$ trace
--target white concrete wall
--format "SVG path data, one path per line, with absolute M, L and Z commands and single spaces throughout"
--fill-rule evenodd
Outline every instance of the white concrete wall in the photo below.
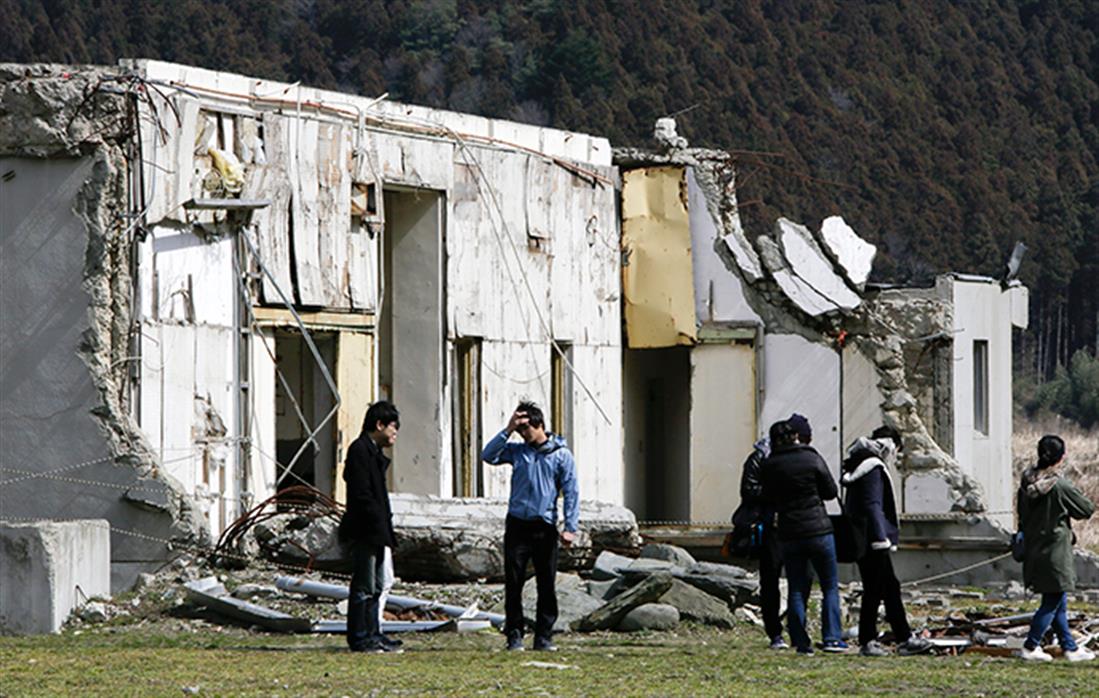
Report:
M 984 490 L 986 507 L 992 512 L 1004 512 L 996 518 L 1009 525 L 1012 520 L 1014 484 L 1011 447 L 1012 425 L 1012 293 L 1001 290 L 998 281 L 972 281 L 943 277 L 940 281 L 942 292 L 948 293 L 954 307 L 953 362 L 952 388 L 954 399 L 954 456 L 964 471 L 979 482 Z M 989 348 L 989 434 L 979 433 L 974 424 L 974 385 L 973 344 L 975 340 L 987 340 Z
M 106 598 L 110 596 L 111 561 L 110 524 L 105 519 L 67 521 L 40 521 L 24 523 L 7 523 L 0 520 L 0 634 L 28 635 L 58 632 L 72 610 L 88 599 L 95 597 Z
M 821 454 L 837 478 L 841 461 L 839 425 L 840 407 L 840 356 L 836 351 L 825 345 L 810 341 L 798 335 L 780 334 L 766 334 L 763 348 L 764 380 L 762 414 L 760 421 L 760 432 L 765 434 L 773 422 L 787 419 L 795 412 L 807 416 L 813 431 L 813 447 Z

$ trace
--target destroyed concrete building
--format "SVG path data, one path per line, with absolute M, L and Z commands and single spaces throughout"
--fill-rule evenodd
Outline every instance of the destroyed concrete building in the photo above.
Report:
M 115 589 L 165 558 L 168 539 L 214 539 L 240 514 L 286 485 L 304 483 L 342 499 L 342 459 L 370 401 L 387 396 L 400 406 L 405 427 L 395 451 L 390 483 L 396 492 L 443 497 L 505 497 L 510 473 L 482 465 L 479 448 L 503 425 L 520 396 L 538 400 L 575 451 L 584 498 L 622 503 L 618 222 L 610 146 L 606 139 L 151 61 L 125 61 L 117 68 L 4 65 L 0 81 L 0 151 L 3 176 L 3 442 L 0 513 L 5 518 L 104 518 L 110 521 Z
M 690 148 L 663 123 L 664 151 L 612 150 L 607 139 L 141 59 L 114 67 L 0 66 L 0 131 L 3 388 L 0 392 L 0 517 L 11 520 L 103 518 L 111 522 L 112 587 L 118 589 L 168 556 L 168 541 L 212 541 L 240 515 L 286 485 L 305 483 L 341 500 L 343 451 L 356 435 L 367 403 L 386 396 L 401 406 L 404 428 L 394 453 L 391 486 L 408 521 L 436 535 L 480 512 L 501 531 L 509 472 L 480 462 L 480 446 L 502 426 L 519 396 L 537 399 L 575 452 L 586 510 L 628 528 L 636 524 L 606 507 L 626 505 L 643 521 L 725 522 L 737 504 L 741 462 L 770 423 L 797 410 L 810 418 L 821 455 L 837 469 L 845 446 L 882 422 L 904 431 L 907 450 L 896 479 L 905 515 L 955 525 L 977 513 L 988 518 L 987 546 L 1011 520 L 1011 329 L 1026 324 L 1026 288 L 972 276 L 945 275 L 930 289 L 901 289 L 867 285 L 875 250 L 837 217 L 815 232 L 785 219 L 753 242 L 743 229 L 737 208 L 734 159 L 726 152 Z M 457 570 L 498 567 L 481 534 L 453 540 Z M 413 544 L 395 557 L 414 574 L 424 574 Z

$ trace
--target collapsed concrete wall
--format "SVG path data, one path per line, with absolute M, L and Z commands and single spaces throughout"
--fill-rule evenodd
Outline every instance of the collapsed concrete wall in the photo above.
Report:
M 132 177 L 133 104 L 137 83 L 118 70 L 48 65 L 0 65 L 0 197 L 3 201 L 0 229 L 0 309 L 0 383 L 0 513 L 6 520 L 101 518 L 111 521 L 112 589 L 124 588 L 141 571 L 165 559 L 169 540 L 194 541 L 202 529 L 186 494 L 164 473 L 130 414 L 129 374 L 135 357 L 131 356 L 132 287 L 130 269 L 133 240 L 141 231 L 130 194 L 137 184 Z

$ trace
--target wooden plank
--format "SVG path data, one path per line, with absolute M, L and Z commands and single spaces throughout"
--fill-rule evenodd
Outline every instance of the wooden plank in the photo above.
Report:
M 299 311 L 299 316 L 307 326 L 320 326 L 346 328 L 369 328 L 374 326 L 375 318 L 373 314 L 365 313 L 346 313 L 318 311 L 314 312 Z M 258 324 L 269 326 L 298 327 L 297 322 L 289 311 L 283 308 L 261 307 L 253 307 L 253 313 Z
M 335 499 L 341 502 L 346 502 L 346 487 L 343 477 L 343 469 L 348 447 L 358 435 L 367 409 L 374 399 L 373 336 L 367 332 L 339 332 L 338 338 L 336 368 L 336 382 L 342 403 L 337 415 L 337 441 L 338 445 L 335 478 Z

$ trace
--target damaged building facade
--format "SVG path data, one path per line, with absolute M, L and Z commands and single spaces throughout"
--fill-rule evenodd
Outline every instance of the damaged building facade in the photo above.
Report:
M 441 497 L 506 497 L 509 472 L 480 463 L 480 447 L 505 423 L 520 396 L 545 404 L 553 426 L 568 437 L 580 463 L 580 486 L 586 498 L 621 503 L 621 329 L 617 207 L 610 147 L 605 139 L 150 61 L 124 62 L 119 69 L 5 65 L 0 88 L 3 188 L 3 475 L 0 480 L 0 515 L 9 520 L 98 517 L 110 521 L 115 588 L 166 557 L 166 540 L 214 540 L 238 516 L 284 487 L 303 483 L 341 500 L 343 451 L 358 434 L 367 404 L 383 396 L 399 404 L 404 425 L 390 476 L 394 492 Z
M 688 147 L 682 139 L 662 133 L 664 150 L 619 149 L 614 153 L 622 181 L 622 233 L 624 257 L 624 396 L 626 504 L 643 520 L 721 528 L 738 502 L 742 463 L 770 424 L 798 411 L 813 424 L 813 443 L 837 476 L 847 446 L 882 423 L 903 433 L 906 449 L 892 476 L 911 552 L 938 551 L 935 556 L 902 554 L 899 571 L 904 579 L 983 559 L 1004 550 L 1004 533 L 1013 525 L 1012 420 L 1012 329 L 1027 327 L 1027 289 L 1018 282 L 959 274 L 943 274 L 928 288 L 900 288 L 868 283 L 876 250 L 838 216 L 826 218 L 817 231 L 782 217 L 769 233 L 750 240 L 741 224 L 736 197 L 734 160 L 729 153 Z M 661 531 L 667 540 L 690 541 L 692 534 Z M 979 574 L 1002 576 L 1011 563 L 1003 563 L 1003 571 L 981 570 Z
M 343 452 L 357 434 L 367 404 L 384 396 L 400 405 L 403 426 L 390 474 L 396 507 L 429 529 L 433 519 L 414 502 L 440 499 L 439 518 L 460 527 L 486 508 L 468 499 L 505 500 L 510 472 L 481 463 L 480 446 L 504 425 L 519 396 L 537 400 L 576 454 L 583 499 L 629 507 L 641 521 L 725 522 L 737 504 L 741 463 L 770 423 L 800 411 L 813 422 L 816 447 L 837 472 L 845 445 L 884 422 L 905 433 L 906 453 L 894 480 L 906 516 L 952 522 L 977 515 L 998 532 L 1011 523 L 1011 331 L 1026 324 L 1026 288 L 977 277 L 942 275 L 931 289 L 867 285 L 875 250 L 836 216 L 815 231 L 782 218 L 773 233 L 750 240 L 739 221 L 733 158 L 728 153 L 690 148 L 673 136 L 664 151 L 615 150 L 601 138 L 142 59 L 116 67 L 0 66 L 0 156 L 3 269 L 0 519 L 108 519 L 114 589 L 166 558 L 168 541 L 212 541 L 245 511 L 289 485 L 310 485 L 340 501 Z M 475 537 L 465 553 L 481 557 L 487 538 Z M 495 509 L 481 517 L 503 527 Z

